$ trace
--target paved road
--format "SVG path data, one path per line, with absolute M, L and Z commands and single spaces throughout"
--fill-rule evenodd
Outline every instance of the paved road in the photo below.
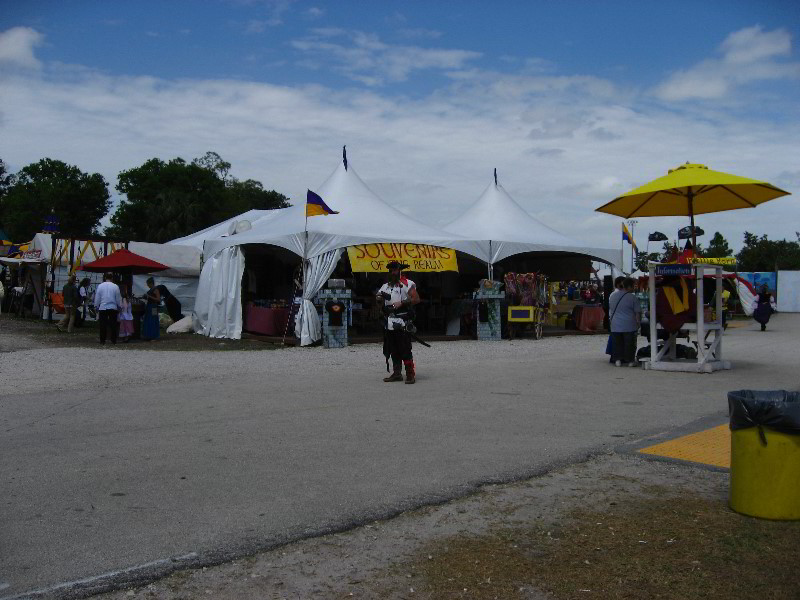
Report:
M 382 384 L 382 358 L 376 345 L 326 351 L 317 349 L 221 353 L 91 350 L 54 360 L 55 349 L 3 354 L 2 389 L 34 390 L 0 397 L 0 478 L 3 488 L 0 528 L 0 600 L 35 590 L 49 590 L 44 596 L 66 596 L 80 588 L 99 589 L 107 583 L 162 573 L 176 565 L 217 562 L 290 540 L 351 525 L 468 493 L 481 483 L 522 478 L 649 433 L 660 432 L 715 413 L 724 422 L 728 389 L 800 389 L 797 355 L 800 315 L 778 314 L 763 334 L 751 322 L 725 336 L 726 358 L 733 360 L 735 370 L 707 375 L 653 372 L 610 366 L 604 356 L 605 336 L 491 343 L 453 342 L 416 350 L 419 366 L 418 385 Z M 59 381 L 74 383 L 81 369 L 92 375 L 81 388 L 62 390 Z

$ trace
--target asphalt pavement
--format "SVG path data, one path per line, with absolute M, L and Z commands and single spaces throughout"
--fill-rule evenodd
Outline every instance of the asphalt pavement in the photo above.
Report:
M 432 349 L 417 348 L 418 384 L 383 384 L 383 360 L 376 344 L 338 350 L 201 353 L 215 367 L 197 371 L 195 353 L 137 351 L 136 373 L 125 373 L 124 354 L 108 349 L 87 350 L 109 367 L 109 377 L 64 390 L 57 372 L 29 387 L 53 350 L 29 350 L 15 359 L 15 372 L 1 371 L 2 390 L 37 389 L 31 392 L 0 395 L 0 480 L 4 486 L 0 518 L 0 600 L 22 597 L 70 597 L 160 575 L 180 566 L 218 563 L 297 539 L 346 528 L 426 504 L 443 502 L 473 492 L 480 484 L 526 478 L 641 437 L 666 431 L 703 417 L 727 418 L 727 391 L 738 389 L 800 389 L 797 355 L 800 314 L 777 314 L 763 334 L 753 321 L 725 333 L 724 350 L 734 369 L 708 374 L 654 372 L 608 365 L 604 336 L 487 342 L 436 343 Z M 184 371 L 180 377 L 151 377 L 166 362 Z M 81 361 L 58 363 L 65 375 L 83 367 Z

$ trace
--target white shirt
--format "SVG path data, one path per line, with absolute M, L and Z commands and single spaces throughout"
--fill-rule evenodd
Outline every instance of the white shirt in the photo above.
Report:
M 122 303 L 121 293 L 118 286 L 114 283 L 110 281 L 105 281 L 97 287 L 94 298 L 94 305 L 99 310 L 120 310 Z
M 409 294 L 411 289 L 415 287 L 415 283 L 402 276 L 398 283 L 393 285 L 389 283 L 383 284 L 379 290 L 379 293 L 384 292 L 392 297 L 385 300 L 385 306 L 390 306 L 397 302 L 404 302 L 409 300 Z M 388 317 L 387 329 L 405 328 L 405 319 L 392 315 Z

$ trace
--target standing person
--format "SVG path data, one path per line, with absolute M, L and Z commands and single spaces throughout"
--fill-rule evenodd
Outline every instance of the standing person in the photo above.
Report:
M 770 319 L 772 313 L 776 311 L 776 304 L 774 299 L 769 290 L 768 286 L 765 283 L 761 288 L 759 294 L 753 299 L 753 317 L 761 325 L 761 331 L 766 331 L 766 326 Z
M 606 292 L 603 299 L 604 319 L 603 325 L 605 329 L 609 331 L 609 337 L 607 343 L 606 354 L 609 355 L 609 362 L 614 363 L 613 342 L 613 333 L 611 333 L 610 316 L 609 307 L 610 299 L 614 292 Z M 613 280 L 614 290 L 623 290 L 625 277 L 623 276 L 618 276 Z
M 146 307 L 142 323 L 141 334 L 142 338 L 150 341 L 159 339 L 160 333 L 158 310 L 161 300 L 161 296 L 159 291 L 155 284 L 154 280 L 151 276 L 146 282 L 149 288 L 145 295 Z
M 641 319 L 641 307 L 633 292 L 635 282 L 632 278 L 628 277 L 623 280 L 623 287 L 614 291 L 609 298 L 609 315 L 612 337 L 612 359 L 617 367 L 621 366 L 624 361 L 631 367 L 639 366 L 635 359 L 638 332 Z
M 119 326 L 119 336 L 123 342 L 129 342 L 134 332 L 131 297 L 128 286 L 123 284 L 121 287 L 122 305 L 118 316 Z
M 63 332 L 66 324 L 68 334 L 72 333 L 76 318 L 76 313 L 79 295 L 76 283 L 76 275 L 70 274 L 62 291 L 64 308 L 65 312 L 64 317 L 57 323 L 57 329 Z
M 379 289 L 377 297 L 379 302 L 383 300 L 385 320 L 383 353 L 387 360 L 391 357 L 393 368 L 391 375 L 383 379 L 384 383 L 402 381 L 402 365 L 406 367 L 406 384 L 415 384 L 415 368 L 413 360 L 411 341 L 408 331 L 409 326 L 413 327 L 413 311 L 412 307 L 420 302 L 415 283 L 402 275 L 401 271 L 409 266 L 396 261 L 392 261 L 387 264 L 389 270 L 388 281 Z
M 99 320 L 99 327 L 100 343 L 105 345 L 107 334 L 110 334 L 111 343 L 116 345 L 118 334 L 118 313 L 122 305 L 122 300 L 120 290 L 116 283 L 113 282 L 113 277 L 111 273 L 104 274 L 104 281 L 96 288 L 94 299 L 94 306 L 98 312 Z
M 78 288 L 79 297 L 76 311 L 76 326 L 81 326 L 86 319 L 89 296 L 89 291 L 90 279 L 87 276 L 80 281 Z

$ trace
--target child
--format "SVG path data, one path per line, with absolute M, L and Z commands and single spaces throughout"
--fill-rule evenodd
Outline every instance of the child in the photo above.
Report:
M 129 342 L 134 332 L 131 297 L 128 286 L 121 284 L 122 306 L 118 316 L 119 326 L 119 336 L 123 342 Z

